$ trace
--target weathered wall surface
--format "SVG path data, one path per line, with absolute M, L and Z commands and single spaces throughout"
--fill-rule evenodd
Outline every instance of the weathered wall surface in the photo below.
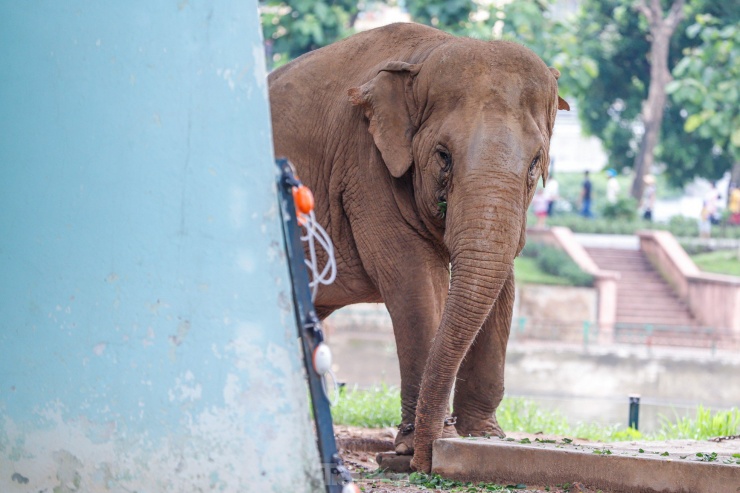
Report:
M 525 332 L 528 337 L 556 339 L 562 341 L 578 342 L 582 340 L 584 323 L 595 326 L 598 314 L 598 292 L 593 288 L 538 285 L 523 285 L 517 286 L 514 310 L 514 332 L 511 337 L 520 336 L 519 325 L 526 328 Z
M 3 62 L 0 89 L 0 419 L 0 492 L 227 491 L 318 491 L 322 489 L 297 342 L 275 192 L 265 68 L 256 2 L 38 1 L 4 2 L 0 7 L 0 58 Z

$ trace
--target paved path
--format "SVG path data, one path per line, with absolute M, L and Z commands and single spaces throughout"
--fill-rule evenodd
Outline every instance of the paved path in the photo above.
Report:
M 630 250 L 639 250 L 639 238 L 635 235 L 617 235 L 595 234 L 574 233 L 574 235 L 577 241 L 583 246 L 587 248 L 610 248 Z

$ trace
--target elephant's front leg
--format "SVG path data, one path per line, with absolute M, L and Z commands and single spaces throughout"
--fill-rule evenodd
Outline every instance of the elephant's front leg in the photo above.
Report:
M 496 419 L 495 412 L 502 399 L 504 391 L 504 373 L 506 349 L 509 337 L 515 292 L 513 269 L 494 305 L 492 310 L 482 327 L 461 366 L 456 380 L 453 407 L 453 413 L 457 420 L 456 427 L 461 436 L 498 436 L 503 438 L 505 434 Z
M 401 278 L 395 277 L 382 283 L 381 292 L 392 319 L 400 369 L 401 382 L 402 420 L 395 442 L 395 449 L 398 454 L 405 455 L 413 454 L 414 430 L 417 402 L 423 373 L 435 333 L 439 326 L 449 283 L 449 272 L 445 265 L 431 266 L 427 264 L 419 265 L 418 261 L 398 267 L 405 275 Z

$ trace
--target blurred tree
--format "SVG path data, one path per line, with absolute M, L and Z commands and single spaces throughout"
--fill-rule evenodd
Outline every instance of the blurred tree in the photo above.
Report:
M 701 44 L 686 50 L 685 56 L 676 66 L 674 70 L 675 80 L 669 84 L 667 89 L 674 99 L 682 104 L 688 113 L 684 123 L 684 130 L 689 133 L 697 132 L 700 136 L 711 140 L 719 152 L 724 154 L 733 161 L 732 177 L 731 181 L 737 184 L 740 179 L 740 88 L 738 84 L 740 80 L 740 26 L 736 23 L 723 26 L 718 19 L 710 15 L 697 15 L 695 23 L 688 27 L 687 32 L 689 37 L 701 39 Z
M 292 0 L 288 1 L 272 0 L 260 1 L 261 17 L 268 61 L 268 68 L 279 66 L 303 54 L 336 41 L 350 35 L 358 13 L 358 2 L 354 0 Z
M 568 44 L 574 52 L 571 59 L 593 61 L 597 68 L 593 71 L 580 70 L 579 74 L 584 77 L 596 72 L 590 81 L 579 83 L 575 96 L 579 109 L 579 115 L 585 132 L 601 138 L 609 157 L 609 166 L 618 169 L 633 166 L 638 157 L 641 138 L 647 128 L 641 118 L 643 103 L 648 97 L 651 65 L 648 56 L 650 52 L 649 25 L 644 15 L 634 15 L 635 0 L 583 0 L 575 28 L 577 42 Z M 718 153 L 713 141 L 697 132 L 687 133 L 684 129 L 684 122 L 687 112 L 676 98 L 668 98 L 665 102 L 665 111 L 654 153 L 657 160 L 669 164 L 666 173 L 672 184 L 680 185 L 698 176 L 718 178 L 731 166 L 726 154 Z M 698 13 L 710 13 L 722 19 L 722 25 L 737 24 L 740 19 L 740 4 L 721 0 L 688 0 L 685 9 L 687 19 L 675 30 L 668 47 L 668 67 L 675 66 L 681 58 L 684 49 L 698 45 L 700 41 L 687 35 L 685 28 Z M 675 2 L 663 2 L 662 6 L 668 7 Z M 565 74 L 567 69 L 559 67 Z
M 479 10 L 479 5 L 474 0 L 453 0 L 449 1 L 431 0 L 406 0 L 405 5 L 409 13 L 414 21 L 420 23 L 436 27 L 443 30 L 457 34 L 466 34 L 469 30 L 469 24 L 471 17 Z
M 644 131 L 633 167 L 635 174 L 631 190 L 631 196 L 637 199 L 642 197 L 644 186 L 643 176 L 653 167 L 655 150 L 659 137 L 667 98 L 666 87 L 672 78 L 668 63 L 670 43 L 672 37 L 678 26 L 685 17 L 684 6 L 685 0 L 673 0 L 665 15 L 661 0 L 639 0 L 634 7 L 648 20 L 650 49 L 649 59 L 650 69 L 648 95 L 643 104 L 640 118 Z
M 553 8 L 557 0 L 535 0 L 537 1 L 519 2 L 515 1 L 507 3 L 500 7 L 492 7 L 492 17 L 497 20 L 494 26 L 494 34 L 503 39 L 518 42 L 532 49 L 547 63 L 557 68 L 561 73 L 559 84 L 561 97 L 585 92 L 593 79 L 598 75 L 598 67 L 595 61 L 586 53 L 579 49 L 580 42 L 572 25 L 573 19 L 556 20 L 553 15 Z

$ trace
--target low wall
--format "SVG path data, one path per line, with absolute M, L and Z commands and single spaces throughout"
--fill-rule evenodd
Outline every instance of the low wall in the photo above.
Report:
M 577 242 L 571 230 L 564 227 L 554 227 L 547 229 L 533 228 L 527 230 L 528 241 L 540 242 L 557 247 L 566 252 L 583 271 L 593 276 L 594 280 L 594 287 L 598 295 L 596 319 L 598 323 L 600 336 L 609 340 L 613 332 L 616 319 L 617 299 L 617 282 L 620 277 L 618 272 L 600 270 L 596 264 L 582 245 Z
M 678 295 L 687 305 L 694 316 L 702 325 L 725 331 L 734 336 L 740 335 L 740 277 L 701 272 L 670 232 L 664 231 L 643 231 L 638 233 L 640 241 L 640 248 L 653 265 L 673 287 Z
M 518 286 L 515 299 L 512 338 L 519 338 L 523 332 L 526 336 L 538 339 L 550 339 L 568 342 L 582 342 L 584 324 L 591 326 L 597 321 L 599 295 L 595 288 L 539 285 L 531 285 L 523 284 Z

